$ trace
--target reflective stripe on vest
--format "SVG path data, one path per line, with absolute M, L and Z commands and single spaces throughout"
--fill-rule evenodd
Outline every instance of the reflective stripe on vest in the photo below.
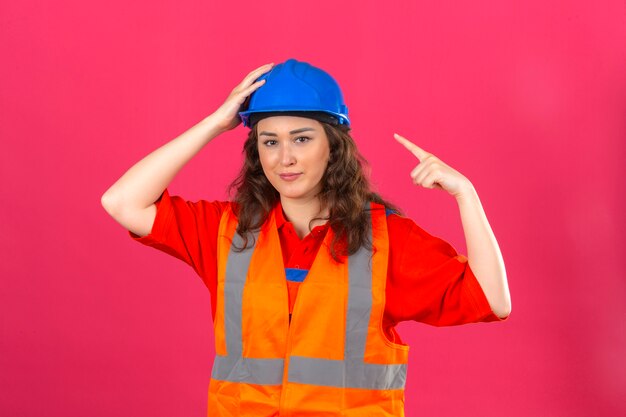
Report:
M 372 305 L 372 274 L 371 261 L 372 251 L 362 247 L 356 253 L 348 257 L 348 305 L 345 331 L 344 360 L 336 360 L 291 355 L 289 359 L 288 382 L 343 388 L 365 388 L 381 390 L 404 388 L 407 374 L 407 364 L 371 364 L 364 361 L 365 350 Z M 232 244 L 242 248 L 243 240 L 239 234 L 235 232 L 228 256 L 225 275 L 224 298 L 224 327 L 227 356 L 216 354 L 212 371 L 212 378 L 217 380 L 265 385 L 282 385 L 284 370 L 284 358 L 263 359 L 259 358 L 247 358 L 242 356 L 242 310 L 243 290 L 255 245 L 250 244 L 245 250 L 238 252 L 232 250 Z M 369 209 L 368 224 L 371 242 L 373 241 L 371 213 Z M 254 234 L 254 242 L 258 241 L 259 231 Z

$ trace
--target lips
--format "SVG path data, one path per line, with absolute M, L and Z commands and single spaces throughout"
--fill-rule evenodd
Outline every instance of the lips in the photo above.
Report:
M 300 173 L 287 173 L 278 175 L 284 180 L 294 180 L 300 176 L 302 174 Z

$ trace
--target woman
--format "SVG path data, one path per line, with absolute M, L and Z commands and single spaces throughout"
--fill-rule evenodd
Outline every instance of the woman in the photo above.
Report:
M 446 191 L 458 200 L 470 258 L 460 255 L 445 241 L 429 234 L 372 191 L 363 171 L 364 162 L 351 138 L 348 114 L 339 85 L 328 73 L 305 62 L 290 59 L 278 65 L 267 64 L 249 73 L 215 112 L 177 138 L 148 155 L 125 173 L 102 197 L 103 207 L 130 232 L 130 238 L 173 255 L 191 265 L 210 289 L 216 352 L 209 389 L 209 416 L 337 415 L 346 416 L 404 416 L 404 394 L 409 346 L 403 343 L 394 328 L 399 321 L 414 320 L 437 326 L 506 320 L 510 311 L 510 298 L 501 254 L 471 182 L 436 157 L 397 134 L 395 138 L 421 161 L 411 173 L 414 184 Z M 245 162 L 231 189 L 236 191 L 234 201 L 192 202 L 170 195 L 166 188 L 178 171 L 212 139 L 242 122 L 251 129 L 244 145 Z

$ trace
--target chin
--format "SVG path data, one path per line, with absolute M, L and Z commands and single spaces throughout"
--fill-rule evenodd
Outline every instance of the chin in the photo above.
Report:
M 298 198 L 302 198 L 306 197 L 311 194 L 311 190 L 284 189 L 278 189 L 279 194 L 283 197 L 295 199 Z
M 294 199 L 305 197 L 305 195 L 304 193 L 292 192 L 279 192 L 280 196 L 283 197 Z

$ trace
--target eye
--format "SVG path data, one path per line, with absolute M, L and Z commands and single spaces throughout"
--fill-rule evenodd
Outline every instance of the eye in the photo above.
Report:
M 300 136 L 302 137 L 298 137 L 294 140 L 297 142 L 304 143 L 310 140 L 310 138 L 306 136 Z M 300 139 L 303 139 L 301 142 Z
M 274 145 L 276 141 L 274 140 L 267 140 L 262 143 L 266 146 L 273 146 L 273 143 Z

